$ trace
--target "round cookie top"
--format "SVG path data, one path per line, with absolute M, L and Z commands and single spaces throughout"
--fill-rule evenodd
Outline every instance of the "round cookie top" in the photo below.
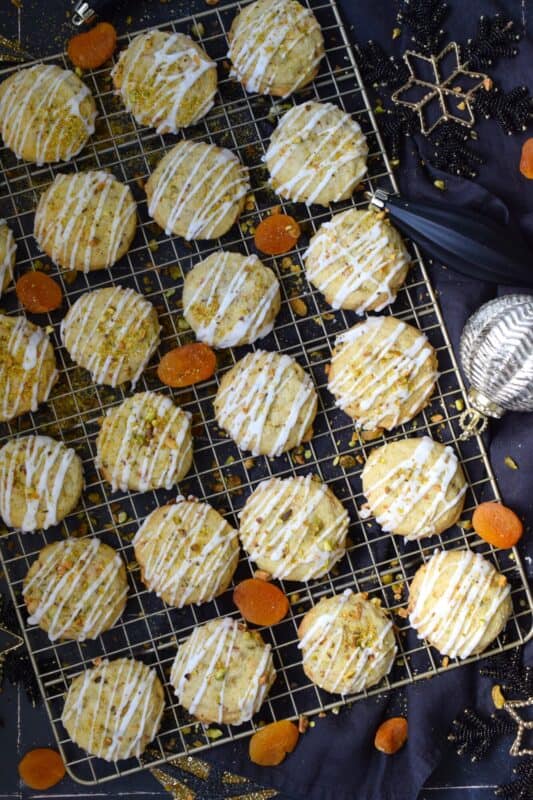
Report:
M 116 286 L 94 290 L 80 295 L 61 322 L 61 338 L 72 360 L 89 371 L 95 382 L 115 387 L 128 381 L 135 385 L 159 343 L 160 327 L 155 309 L 149 301 L 132 289 Z
M 128 111 L 132 113 L 139 124 L 155 127 L 158 134 L 177 133 L 179 129 L 196 123 L 212 108 L 217 87 L 217 65 L 211 61 L 203 49 L 187 35 L 154 30 L 137 36 L 121 54 L 112 72 L 113 83 Z
M 337 337 L 328 375 L 328 389 L 336 397 L 336 405 L 355 420 L 357 427 L 370 430 L 383 428 L 389 430 L 413 418 L 427 403 L 433 391 L 438 375 L 435 351 L 423 333 L 416 328 L 390 316 L 368 318 Z
M 219 251 L 200 262 L 186 275 L 183 290 L 183 309 L 185 318 L 196 334 L 197 339 L 210 345 L 222 348 L 249 344 L 271 332 L 280 307 L 280 296 L 279 283 L 273 271 L 265 266 L 256 255 L 244 256 L 238 253 Z
M 327 486 L 316 480 L 310 475 L 285 478 L 274 478 L 261 482 L 247 500 L 240 514 L 240 537 L 244 548 L 250 557 L 258 566 L 276 578 L 302 581 L 320 577 L 326 574 L 344 554 L 349 521 L 347 511 Z
M 239 543 L 237 533 L 216 510 L 207 503 L 179 498 L 176 503 L 158 508 L 147 517 L 133 540 L 136 559 L 140 565 L 143 583 L 166 603 L 180 608 L 188 604 L 207 602 L 222 593 L 229 586 L 239 559 Z
M 0 296 L 7 287 L 13 278 L 13 272 L 17 247 L 14 235 L 4 219 L 0 219 Z
M 310 83 L 318 72 L 318 66 L 324 54 L 324 42 L 320 27 L 313 13 L 295 0 L 257 0 L 243 8 L 233 21 L 228 37 L 230 44 L 228 56 L 232 63 L 232 76 L 242 83 L 247 91 L 284 97 Z
M 450 527 L 459 519 L 463 508 L 467 486 L 463 472 L 453 449 L 425 436 L 418 438 L 410 438 L 388 443 L 372 451 L 365 465 L 362 475 L 363 490 L 368 502 L 367 507 L 362 509 L 361 516 L 367 516 L 372 513 L 383 530 L 403 535 L 408 541 L 438 534 Z
M 173 234 L 184 237 L 187 241 L 195 239 L 212 239 L 224 235 L 236 221 L 244 208 L 245 198 L 250 189 L 247 170 L 230 150 L 211 144 L 184 140 L 180 142 L 163 157 L 146 183 L 149 213 L 168 235 Z
M 192 464 L 192 443 L 190 415 L 174 404 L 169 397 L 153 392 L 142 392 L 134 395 L 109 411 L 104 418 L 97 439 L 97 451 L 96 466 L 115 491 L 146 491 L 161 488 L 170 489 L 186 475 Z
M 24 580 L 23 596 L 29 613 L 28 625 L 37 625 L 48 633 L 50 640 L 65 639 L 81 641 L 94 638 L 112 627 L 124 611 L 128 590 L 125 565 L 116 551 L 96 538 L 84 539 L 69 538 L 45 546 L 31 566 Z
M 427 563 L 419 568 L 410 586 L 408 607 L 410 623 L 420 638 L 424 638 L 444 656 L 464 658 L 483 651 L 503 630 L 512 611 L 510 588 L 505 576 L 499 573 L 491 563 L 479 554 L 466 550 L 437 551 Z
M 97 113 L 95 102 L 88 88 L 73 71 L 60 69 L 57 65 L 39 64 L 17 71 L 0 84 L 0 130 L 5 144 L 19 158 L 42 165 L 59 161 L 68 161 L 81 150 L 96 128 L 94 124 Z
M 135 234 L 136 226 L 136 205 L 129 187 L 119 182 L 113 175 L 101 170 L 69 174 L 59 174 L 41 196 L 36 211 L 34 225 L 34 235 L 39 246 L 56 264 L 67 269 L 86 272 L 111 266 L 128 251 Z
M 155 670 L 134 659 L 119 658 L 112 661 L 104 659 L 96 666 L 75 677 L 68 690 L 61 720 L 71 739 L 89 753 L 109 761 L 113 761 L 134 756 L 139 757 L 158 732 L 165 705 L 164 690 Z
M 397 651 L 392 622 L 380 606 L 367 599 L 366 594 L 355 594 L 349 588 L 341 594 L 320 600 L 304 617 L 297 632 L 300 639 L 299 647 L 302 651 L 304 673 L 317 685 L 331 693 L 353 694 L 378 683 L 391 670 Z
M 47 400 L 58 376 L 53 348 L 45 331 L 22 317 L 10 317 L 0 314 L 0 422 L 10 420 L 29 411 L 36 411 L 39 404 Z
M 312 238 L 305 254 L 306 278 L 322 293 L 333 308 L 354 310 L 359 314 L 369 310 L 379 311 L 395 300 L 397 292 L 405 279 L 409 266 L 409 256 L 400 235 L 387 219 L 380 219 L 377 213 L 371 210 L 348 209 L 322 225 Z
M 83 471 L 81 461 L 74 450 L 47 436 L 33 435 L 9 440 L 0 450 L 0 514 L 6 524 L 26 532 L 48 528 L 59 523 L 74 509 L 78 502 L 83 488 Z
M 234 619 L 226 617 L 212 620 L 196 628 L 188 639 L 180 645 L 172 667 L 170 681 L 181 705 L 202 722 L 228 723 L 238 725 L 249 720 L 260 708 L 276 676 L 273 664 L 270 645 L 265 644 L 259 632 L 247 630 L 245 626 Z
M 317 395 L 311 378 L 296 361 L 287 355 L 259 350 L 248 354 L 234 365 L 222 378 L 214 403 L 216 419 L 221 428 L 225 430 L 242 450 L 249 450 L 254 455 L 276 456 L 300 444 L 311 429 L 317 410 Z
M 332 202 L 348 199 L 365 174 L 368 145 L 359 125 L 350 115 L 333 104 L 310 101 L 292 108 L 284 114 L 272 135 L 265 159 L 270 175 L 270 183 L 277 194 L 294 201 L 325 206 Z

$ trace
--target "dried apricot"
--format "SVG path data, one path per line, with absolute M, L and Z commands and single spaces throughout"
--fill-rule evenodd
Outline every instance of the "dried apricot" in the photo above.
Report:
M 37 790 L 46 790 L 56 785 L 65 775 L 65 766 L 59 753 L 55 750 L 48 748 L 38 748 L 28 752 L 21 760 L 18 765 L 18 772 L 20 777 L 25 784 L 32 789 Z
M 94 69 L 101 66 L 110 59 L 116 49 L 117 35 L 115 28 L 110 23 L 100 22 L 87 32 L 81 33 L 71 38 L 68 44 L 68 56 L 74 65 L 82 69 Z
M 395 753 L 401 749 L 407 740 L 408 734 L 408 725 L 407 720 L 403 717 L 394 717 L 386 720 L 379 726 L 375 734 L 374 745 L 378 750 L 386 754 L 390 755 Z
M 42 272 L 36 271 L 31 271 L 24 274 L 17 280 L 16 287 L 16 293 L 19 300 L 26 309 L 32 313 L 44 313 L 52 311 L 58 308 L 62 304 L 63 298 L 62 290 L 58 283 L 49 276 Z
M 298 223 L 293 217 L 282 214 L 274 214 L 263 219 L 256 229 L 254 240 L 256 248 L 267 255 L 277 255 L 285 253 L 293 249 L 296 244 L 301 233 L 300 227 Z
M 520 171 L 523 176 L 529 179 L 533 179 L 533 137 L 529 137 L 523 144 L 521 154 L 520 167 Z
M 472 520 L 473 528 L 480 537 L 497 548 L 509 548 L 515 545 L 523 534 L 523 523 L 514 511 L 500 503 L 492 501 L 482 503 L 476 507 Z
M 245 620 L 254 624 L 265 626 L 274 625 L 284 618 L 287 613 L 289 606 L 288 599 L 281 589 L 273 584 L 260 578 L 250 578 L 239 583 L 235 588 L 233 594 L 234 603 L 238 608 Z
M 214 352 L 208 345 L 201 343 L 191 343 L 174 349 L 168 352 L 162 357 L 157 370 L 158 376 L 162 383 L 174 388 L 179 388 L 192 385 L 211 378 L 216 369 L 216 357 Z
M 296 746 L 299 736 L 298 727 L 288 720 L 281 720 L 265 726 L 254 733 L 249 742 L 249 755 L 252 762 L 262 766 L 274 766 L 280 764 L 288 753 L 292 752 Z

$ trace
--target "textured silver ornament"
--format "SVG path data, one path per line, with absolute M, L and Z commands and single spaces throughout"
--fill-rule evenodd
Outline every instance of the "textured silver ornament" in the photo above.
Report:
M 463 438 L 481 433 L 487 425 L 487 417 L 499 418 L 507 411 L 533 411 L 533 296 L 522 294 L 514 294 L 500 297 L 483 305 L 469 319 L 462 333 L 460 344 L 460 357 L 465 374 L 471 386 L 468 393 L 469 407 L 461 417 L 460 423 L 463 428 Z

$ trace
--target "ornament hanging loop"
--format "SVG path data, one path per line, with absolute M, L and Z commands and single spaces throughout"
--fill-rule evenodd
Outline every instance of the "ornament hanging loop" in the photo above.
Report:
M 468 409 L 463 412 L 459 418 L 459 424 L 462 430 L 459 440 L 464 441 L 475 436 L 481 435 L 486 430 L 488 423 L 488 418 L 476 409 Z

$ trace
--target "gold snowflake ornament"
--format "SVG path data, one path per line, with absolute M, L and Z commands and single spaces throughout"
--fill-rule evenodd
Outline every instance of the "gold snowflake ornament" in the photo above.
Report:
M 518 700 L 506 701 L 503 708 L 511 717 L 517 725 L 517 734 L 510 750 L 510 755 L 515 756 L 533 755 L 533 749 L 529 748 L 523 746 L 523 741 L 527 731 L 533 729 L 533 723 L 532 719 L 524 718 L 516 709 L 531 709 L 533 705 L 533 696 L 525 700 Z

